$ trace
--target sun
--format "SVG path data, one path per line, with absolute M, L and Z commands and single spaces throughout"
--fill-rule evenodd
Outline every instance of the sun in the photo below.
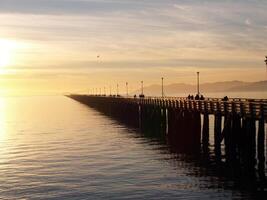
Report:
M 11 64 L 13 53 L 15 46 L 15 42 L 10 40 L 2 39 L 0 39 L 0 67 L 2 68 L 7 66 Z

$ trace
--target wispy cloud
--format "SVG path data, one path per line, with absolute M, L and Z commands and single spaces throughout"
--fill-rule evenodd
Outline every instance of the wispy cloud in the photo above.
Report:
M 21 40 L 32 44 L 30 48 L 17 53 L 21 55 L 12 68 L 20 70 L 28 69 L 39 74 L 44 73 L 44 69 L 50 70 L 52 74 L 77 72 L 79 74 L 106 70 L 112 80 L 115 71 L 117 70 L 141 72 L 145 68 L 144 75 L 151 77 L 151 73 L 158 74 L 161 70 L 167 76 L 174 77 L 177 70 L 192 69 L 205 70 L 206 74 L 212 69 L 235 69 L 258 70 L 259 74 L 253 79 L 265 78 L 260 72 L 263 66 L 262 58 L 267 52 L 267 2 L 258 0 L 232 0 L 222 1 L 216 0 L 212 1 L 206 0 L 116 0 L 0 0 L 0 37 L 15 40 Z M 240 74 L 236 73 L 230 77 L 235 76 L 240 79 Z M 101 55 L 101 61 L 97 60 L 97 55 Z M 95 80 L 101 76 L 94 76 Z
M 86 0 L 0 0 L 0 8 L 1 12 L 8 13 L 14 13 L 37 14 L 86 14 L 91 12 L 95 13 L 100 12 L 113 12 L 121 10 L 132 10 L 141 8 L 139 3 L 134 3 L 131 1 L 116 1 Z

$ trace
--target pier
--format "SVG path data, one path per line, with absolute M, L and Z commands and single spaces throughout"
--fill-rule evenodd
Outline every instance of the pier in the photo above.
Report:
M 261 99 L 242 99 L 236 98 L 225 101 L 221 99 L 211 98 L 207 98 L 204 100 L 192 100 L 187 98 L 171 97 L 168 98 L 158 97 L 134 98 L 111 96 L 87 95 L 69 95 L 68 97 L 87 105 L 129 126 L 156 137 L 166 138 L 168 142 L 180 152 L 191 153 L 200 153 L 203 155 L 208 154 L 212 146 L 214 153 L 214 159 L 217 164 L 223 163 L 233 168 L 236 173 L 245 174 L 265 182 L 266 171 L 265 166 L 266 148 L 265 127 L 267 116 L 267 100 Z M 214 130 L 210 131 L 210 123 L 214 123 Z M 214 133 L 211 137 L 210 132 Z

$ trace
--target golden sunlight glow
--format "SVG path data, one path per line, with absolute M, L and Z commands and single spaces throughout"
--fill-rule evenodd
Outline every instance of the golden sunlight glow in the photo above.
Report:
M 16 42 L 9 40 L 4 39 L 0 39 L 0 68 L 5 67 L 11 64 L 14 50 L 16 46 Z
M 7 116 L 6 109 L 6 99 L 2 97 L 0 97 L 0 125 L 1 129 L 0 134 L 0 142 L 1 142 L 5 140 L 6 132 L 6 114 Z

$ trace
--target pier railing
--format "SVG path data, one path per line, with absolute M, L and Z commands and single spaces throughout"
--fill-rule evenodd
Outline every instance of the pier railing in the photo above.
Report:
M 263 118 L 267 119 L 267 99 L 256 99 L 234 98 L 230 98 L 226 101 L 218 98 L 205 98 L 205 100 L 192 100 L 185 97 L 150 97 L 140 98 L 126 97 L 106 96 L 102 96 L 96 95 L 98 96 L 89 95 L 89 97 L 94 97 L 96 101 L 100 101 L 108 98 L 110 100 L 117 102 L 125 102 L 138 104 L 143 105 L 141 104 L 159 106 L 165 108 L 173 108 L 190 110 L 194 111 L 198 111 L 203 114 L 205 113 L 212 114 L 220 113 L 224 116 L 230 113 L 236 114 L 242 117 L 252 117 L 256 119 L 260 119 Z
M 202 113 L 214 114 L 220 112 L 223 116 L 229 113 L 234 113 L 244 117 L 244 116 L 253 117 L 257 119 L 264 117 L 267 118 L 267 100 L 253 100 L 239 99 L 241 100 L 235 99 L 229 99 L 228 101 L 224 101 L 219 99 L 212 99 L 210 98 L 206 100 L 190 100 L 186 98 L 166 98 L 148 97 L 150 98 L 139 99 L 135 100 L 136 103 L 145 104 L 149 104 L 168 108 L 169 107 L 198 111 Z

